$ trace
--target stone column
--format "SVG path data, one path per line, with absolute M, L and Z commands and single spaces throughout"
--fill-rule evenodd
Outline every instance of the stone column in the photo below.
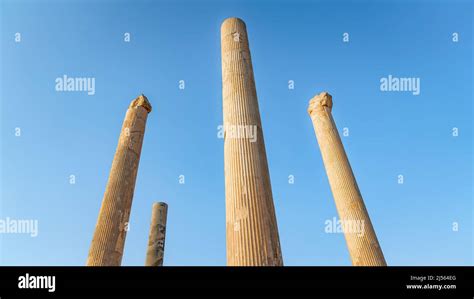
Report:
M 158 203 L 154 203 L 152 207 L 152 215 L 149 236 L 146 258 L 145 266 L 163 266 L 164 251 L 165 241 L 166 227 L 167 213 L 168 207 L 166 203 L 160 202 Z
M 145 128 L 147 117 L 152 108 L 145 95 L 141 95 L 132 101 L 126 113 L 113 162 L 98 218 L 86 265 L 89 266 L 120 266 L 122 258 L 126 234 L 132 202 Z
M 385 260 L 367 211 L 360 192 L 331 113 L 332 107 L 332 96 L 325 92 L 320 93 L 310 100 L 308 111 L 311 117 L 326 171 L 337 209 L 342 225 L 346 228 L 344 232 L 345 237 L 353 265 L 358 266 L 386 266 Z M 355 229 L 349 230 L 348 227 L 355 227 L 362 228 L 360 232 Z
M 225 182 L 226 198 L 226 231 L 227 265 L 232 266 L 282 266 L 283 264 L 269 174 L 252 65 L 245 22 L 237 18 L 227 18 L 221 26 L 221 37 L 223 92 L 224 146 Z

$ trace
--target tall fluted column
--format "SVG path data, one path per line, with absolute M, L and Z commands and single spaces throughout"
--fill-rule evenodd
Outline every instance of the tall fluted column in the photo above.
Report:
M 87 266 L 120 266 L 122 258 L 126 234 L 132 202 L 144 134 L 147 117 L 152 108 L 145 95 L 141 95 L 132 101 L 126 113 L 113 162 L 98 218 L 87 261 Z
M 331 113 L 332 107 L 332 96 L 325 92 L 320 93 L 310 100 L 308 111 L 311 117 L 330 185 L 339 215 L 341 221 L 344 227 L 356 227 L 363 228 L 361 233 L 359 230 L 350 231 L 347 228 L 344 232 L 345 237 L 353 265 L 358 266 L 386 266 L 385 260 L 367 211 L 341 140 Z
M 148 245 L 147 249 L 145 266 L 163 266 L 164 251 L 165 241 L 166 228 L 167 212 L 168 208 L 167 204 L 163 202 L 154 203 L 152 207 L 152 214 Z
M 268 167 L 253 72 L 245 22 L 237 18 L 229 18 L 224 21 L 221 28 L 222 71 L 223 83 L 224 152 L 226 203 L 226 228 L 227 266 L 282 266 L 283 264 Z

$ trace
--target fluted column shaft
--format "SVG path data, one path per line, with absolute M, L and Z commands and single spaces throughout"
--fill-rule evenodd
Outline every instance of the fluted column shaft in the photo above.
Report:
M 222 69 L 223 85 L 223 95 L 224 141 L 225 185 L 226 193 L 226 228 L 227 266 L 279 266 L 283 264 L 266 154 L 250 53 L 245 23 L 241 20 L 236 18 L 229 18 L 224 21 L 221 28 Z
M 166 203 L 161 202 L 159 203 L 154 203 L 152 207 L 152 216 L 147 249 L 145 266 L 163 266 L 164 253 L 165 239 L 166 229 L 167 213 L 168 207 Z
M 125 240 L 131 208 L 135 185 L 147 117 L 148 113 L 151 112 L 151 106 L 145 96 L 141 95 L 131 103 L 129 108 L 126 113 L 106 188 L 96 226 L 87 261 L 87 266 L 120 266 L 122 258 Z
M 362 232 L 356 231 L 344 231 L 345 237 L 353 265 L 358 266 L 385 266 L 386 264 L 384 257 L 366 208 L 348 159 L 331 113 L 332 105 L 332 98 L 328 93 L 324 92 L 311 99 L 308 111 L 311 117 L 328 178 L 339 216 L 342 223 L 354 223 L 355 220 L 363 230 Z

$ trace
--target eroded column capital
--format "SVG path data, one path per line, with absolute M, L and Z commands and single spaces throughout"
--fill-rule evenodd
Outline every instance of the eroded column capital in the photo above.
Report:
M 149 114 L 152 110 L 152 107 L 150 103 L 145 95 L 142 94 L 132 101 L 129 107 L 130 108 L 141 106 L 147 110 Z
M 222 36 L 231 35 L 237 32 L 237 33 L 246 34 L 246 26 L 245 22 L 241 19 L 236 17 L 231 17 L 224 20 L 221 26 L 221 32 Z
M 161 207 L 166 208 L 169 206 L 164 202 L 156 202 L 154 203 L 153 203 L 152 207 L 153 209 L 157 209 Z
M 308 108 L 308 112 L 311 116 L 314 112 L 323 111 L 324 107 L 328 107 L 331 111 L 333 105 L 332 98 L 332 96 L 327 92 L 321 92 L 321 93 L 315 96 L 310 100 Z
M 247 33 L 246 26 L 242 20 L 238 18 L 232 17 L 233 18 L 228 18 L 222 23 L 221 28 L 221 36 L 222 54 L 227 53 L 230 51 L 236 51 L 243 52 L 243 55 L 249 55 L 249 49 Z M 224 59 L 231 59 L 232 55 L 226 58 L 226 55 L 222 55 Z

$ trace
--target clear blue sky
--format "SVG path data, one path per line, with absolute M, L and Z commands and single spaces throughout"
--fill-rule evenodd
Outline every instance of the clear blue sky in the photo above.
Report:
M 39 220 L 39 235 L 35 238 L 21 234 L 0 234 L 0 265 L 84 265 L 87 256 L 124 115 L 131 100 L 143 92 L 154 106 L 148 119 L 122 265 L 144 265 L 152 202 L 165 200 L 169 205 L 165 265 L 225 265 L 225 208 L 223 140 L 217 138 L 217 128 L 222 122 L 222 109 L 220 49 L 220 25 L 226 17 L 241 17 L 247 24 L 284 261 L 285 265 L 351 265 L 343 234 L 325 234 L 325 221 L 337 215 L 311 121 L 306 111 L 309 99 L 324 89 L 334 95 L 333 115 L 339 130 L 349 127 L 349 135 L 343 141 L 386 259 L 389 265 L 473 265 L 473 209 L 472 100 L 473 4 L 468 1 L 377 1 L 370 2 L 332 1 L 9 1 L 1 0 L 1 201 L 0 218 L 35 219 Z M 406 92 L 380 92 L 380 79 L 389 75 L 421 78 L 421 93 L 418 97 Z M 72 77 L 95 77 L 95 95 L 89 96 L 84 92 L 56 92 L 55 79 L 65 74 Z M 131 42 L 123 42 L 125 32 L 131 33 Z M 178 89 L 178 80 L 185 80 L 185 90 Z M 295 90 L 288 89 L 288 80 L 295 80 Z M 76 185 L 69 184 L 69 175 L 76 175 Z M 295 175 L 295 184 L 288 184 L 288 175 Z M 349 33 L 349 44 L 342 41 L 344 32 Z M 459 128 L 459 136 L 452 137 L 453 126 Z M 179 185 L 178 176 L 185 175 L 185 185 Z M 453 32 L 458 32 L 459 42 L 452 42 Z M 15 43 L 16 32 L 21 33 L 21 42 Z M 398 184 L 398 175 L 404 175 L 404 184 Z M 15 136 L 15 128 L 21 128 L 21 137 Z M 459 223 L 459 231 L 453 231 L 453 222 Z

